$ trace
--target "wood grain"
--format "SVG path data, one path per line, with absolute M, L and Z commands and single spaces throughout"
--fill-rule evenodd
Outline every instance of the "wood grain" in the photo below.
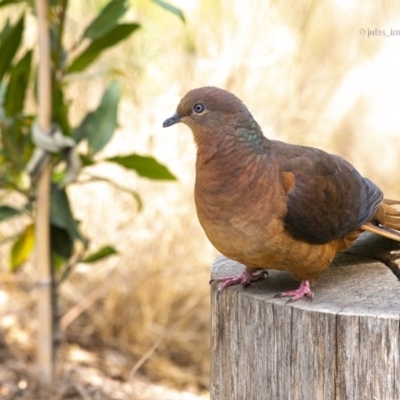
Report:
M 400 283 L 392 271 L 398 275 L 399 244 L 370 234 L 364 234 L 352 248 L 338 256 L 313 289 L 315 296 L 314 300 L 303 299 L 294 303 L 286 304 L 287 299 L 273 297 L 279 292 L 297 287 L 298 283 L 282 272 L 272 271 L 267 279 L 244 289 L 239 285 L 229 288 L 216 300 L 216 284 L 212 284 L 212 310 L 211 399 L 216 400 L 240 399 L 257 400 L 311 400 L 349 399 L 394 400 L 400 399 L 400 379 L 396 379 L 400 369 Z M 212 268 L 212 277 L 234 274 L 241 271 L 244 266 L 220 256 L 215 261 Z

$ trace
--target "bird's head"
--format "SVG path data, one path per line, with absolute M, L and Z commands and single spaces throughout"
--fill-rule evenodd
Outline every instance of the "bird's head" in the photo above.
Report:
M 191 128 L 195 137 L 212 132 L 214 135 L 218 132 L 229 131 L 229 127 L 235 128 L 239 126 L 244 122 L 250 120 L 258 127 L 245 105 L 236 96 L 229 92 L 215 87 L 203 87 L 189 91 L 181 100 L 176 112 L 173 116 L 164 121 L 163 127 L 168 127 L 180 122 L 182 122 Z

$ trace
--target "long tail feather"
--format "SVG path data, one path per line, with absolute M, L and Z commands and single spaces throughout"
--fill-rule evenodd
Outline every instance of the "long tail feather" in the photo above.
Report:
M 362 230 L 371 232 L 390 239 L 395 240 L 400 242 L 400 232 L 396 230 L 380 225 L 373 225 L 372 223 L 368 222 L 368 223 L 364 224 L 360 227 Z
M 365 224 L 361 226 L 361 229 L 386 237 L 393 240 L 400 241 L 400 201 L 396 200 L 384 199 L 379 206 L 377 211 L 372 221 Z
M 382 225 L 393 229 L 400 230 L 400 201 L 396 200 L 384 199 L 378 208 L 377 212 L 374 218 L 378 223 Z

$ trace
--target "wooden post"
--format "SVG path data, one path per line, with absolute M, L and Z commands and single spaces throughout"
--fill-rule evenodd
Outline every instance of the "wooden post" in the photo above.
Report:
M 271 270 L 269 278 L 244 289 L 239 285 L 227 289 L 217 300 L 215 295 L 217 284 L 212 287 L 211 400 L 218 400 L 378 400 L 395 400 L 400 398 L 400 283 L 388 267 L 398 274 L 399 268 L 395 261 L 400 258 L 400 244 L 369 234 L 363 234 L 352 248 L 338 256 L 313 289 L 315 296 L 314 300 L 304 299 L 297 302 L 286 304 L 287 299 L 273 297 L 278 293 L 299 286 L 285 273 Z M 212 270 L 212 277 L 230 275 L 239 271 L 244 267 L 221 256 L 215 260 Z
M 49 204 L 50 192 L 50 171 L 47 165 L 43 170 L 37 182 L 36 217 L 36 265 L 38 280 L 38 359 L 39 379 L 43 382 L 48 384 L 52 382 L 53 376 L 53 348 L 52 325 L 52 278 L 50 261 L 49 228 L 49 212 L 50 208 Z M 48 8 L 46 0 L 36 0 L 36 10 L 38 23 L 39 41 L 39 57 L 38 88 L 39 110 L 38 120 L 39 128 L 44 132 L 50 133 L 51 129 L 51 91 L 50 46 L 48 19 Z

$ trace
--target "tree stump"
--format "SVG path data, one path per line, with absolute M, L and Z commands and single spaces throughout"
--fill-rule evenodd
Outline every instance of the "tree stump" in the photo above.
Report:
M 287 273 L 271 270 L 267 279 L 255 283 L 245 289 L 238 285 L 229 288 L 216 300 L 216 283 L 212 287 L 211 400 L 219 400 L 396 400 L 400 398 L 400 283 L 394 274 L 400 276 L 396 260 L 400 258 L 400 244 L 371 234 L 363 234 L 351 248 L 338 256 L 313 288 L 315 300 L 303 299 L 286 305 L 287 299 L 273 297 L 278 293 L 298 287 L 299 283 L 291 279 Z M 212 278 L 240 273 L 244 266 L 220 255 L 214 262 L 212 269 Z

